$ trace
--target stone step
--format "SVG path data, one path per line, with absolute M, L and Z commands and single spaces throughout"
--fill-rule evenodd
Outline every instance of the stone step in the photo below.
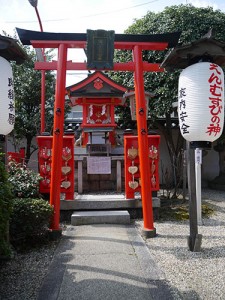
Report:
M 125 210 L 119 210 L 117 211 L 109 210 L 107 211 L 78 211 L 73 213 L 71 217 L 71 224 L 75 226 L 78 225 L 102 224 L 130 224 L 130 214 Z
M 125 199 L 124 196 L 106 195 L 108 196 L 90 195 L 79 195 L 73 200 L 61 200 L 60 203 L 60 209 L 63 210 L 72 210 L 76 211 L 91 210 L 125 210 L 129 209 L 134 208 L 134 209 L 143 207 L 142 206 L 141 198 L 137 199 Z M 152 200 L 152 204 L 153 208 L 159 208 L 160 206 L 160 199 L 157 197 L 153 197 Z

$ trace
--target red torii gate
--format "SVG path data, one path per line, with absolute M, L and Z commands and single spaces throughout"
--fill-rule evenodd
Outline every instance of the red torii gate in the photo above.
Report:
M 165 71 L 156 63 L 142 62 L 142 50 L 161 51 L 176 46 L 181 32 L 174 33 L 147 35 L 115 34 L 114 45 L 114 49 L 129 50 L 133 51 L 133 61 L 124 63 L 115 63 L 113 67 L 113 71 L 129 71 L 134 73 L 137 119 L 138 141 L 140 165 L 141 183 L 142 187 L 141 191 L 142 201 L 144 226 L 143 231 L 146 237 L 153 237 L 156 233 L 153 222 L 152 195 L 150 177 L 150 165 L 145 163 L 149 153 L 146 114 L 146 107 L 144 85 L 143 72 L 160 72 Z M 87 44 L 87 34 L 81 33 L 52 33 L 32 31 L 16 28 L 21 41 L 25 45 L 31 45 L 35 48 L 58 48 L 58 61 L 46 62 L 36 62 L 35 68 L 39 70 L 57 70 L 56 91 L 55 96 L 53 137 L 52 160 L 51 176 L 52 180 L 50 191 L 50 203 L 54 208 L 54 215 L 51 227 L 52 231 L 60 232 L 59 222 L 60 218 L 60 189 L 61 167 L 59 157 L 62 157 L 62 147 L 64 128 L 64 104 L 66 77 L 66 70 L 87 70 L 87 63 L 76 63 L 71 61 L 67 61 L 67 48 L 80 48 L 85 49 Z

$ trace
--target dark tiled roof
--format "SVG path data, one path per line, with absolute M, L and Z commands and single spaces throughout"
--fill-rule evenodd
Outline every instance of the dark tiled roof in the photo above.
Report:
M 16 63 L 20 64 L 24 62 L 27 58 L 28 59 L 27 55 L 23 49 L 21 48 L 16 40 L 12 38 L 0 35 L 0 56 L 8 60 L 9 61 L 16 61 Z

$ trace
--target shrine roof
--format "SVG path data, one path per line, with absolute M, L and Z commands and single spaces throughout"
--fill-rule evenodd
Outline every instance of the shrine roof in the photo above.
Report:
M 202 58 L 208 58 L 215 63 L 221 66 L 225 66 L 225 42 L 220 41 L 216 40 L 210 36 L 208 38 L 207 36 L 200 39 L 187 44 L 177 46 L 168 53 L 161 65 L 164 68 L 168 71 L 172 71 L 175 69 L 183 69 L 187 67 L 191 64 L 198 62 Z
M 76 98 L 80 97 L 87 98 L 96 98 L 94 97 L 103 98 L 111 98 L 113 97 L 122 98 L 125 92 L 127 92 L 129 89 L 126 87 L 117 83 L 107 76 L 107 75 L 100 71 L 96 71 L 88 76 L 87 78 L 73 85 L 66 87 L 66 91 L 70 99 L 71 98 Z
M 28 57 L 24 50 L 19 46 L 18 41 L 12 38 L 0 35 L 0 56 L 8 60 L 9 61 L 16 61 L 17 64 L 20 64 L 24 62 Z

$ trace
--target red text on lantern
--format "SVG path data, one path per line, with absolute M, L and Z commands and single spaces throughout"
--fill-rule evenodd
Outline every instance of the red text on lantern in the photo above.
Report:
M 208 80 L 209 86 L 209 90 L 210 94 L 209 99 L 209 110 L 211 117 L 210 122 L 211 120 L 211 122 L 207 128 L 207 132 L 209 135 L 214 134 L 214 137 L 215 136 L 221 132 L 221 123 L 220 125 L 222 111 L 223 111 L 222 101 L 223 85 L 222 75 L 219 66 L 215 64 L 210 64 L 209 71 L 210 69 L 211 73 Z

